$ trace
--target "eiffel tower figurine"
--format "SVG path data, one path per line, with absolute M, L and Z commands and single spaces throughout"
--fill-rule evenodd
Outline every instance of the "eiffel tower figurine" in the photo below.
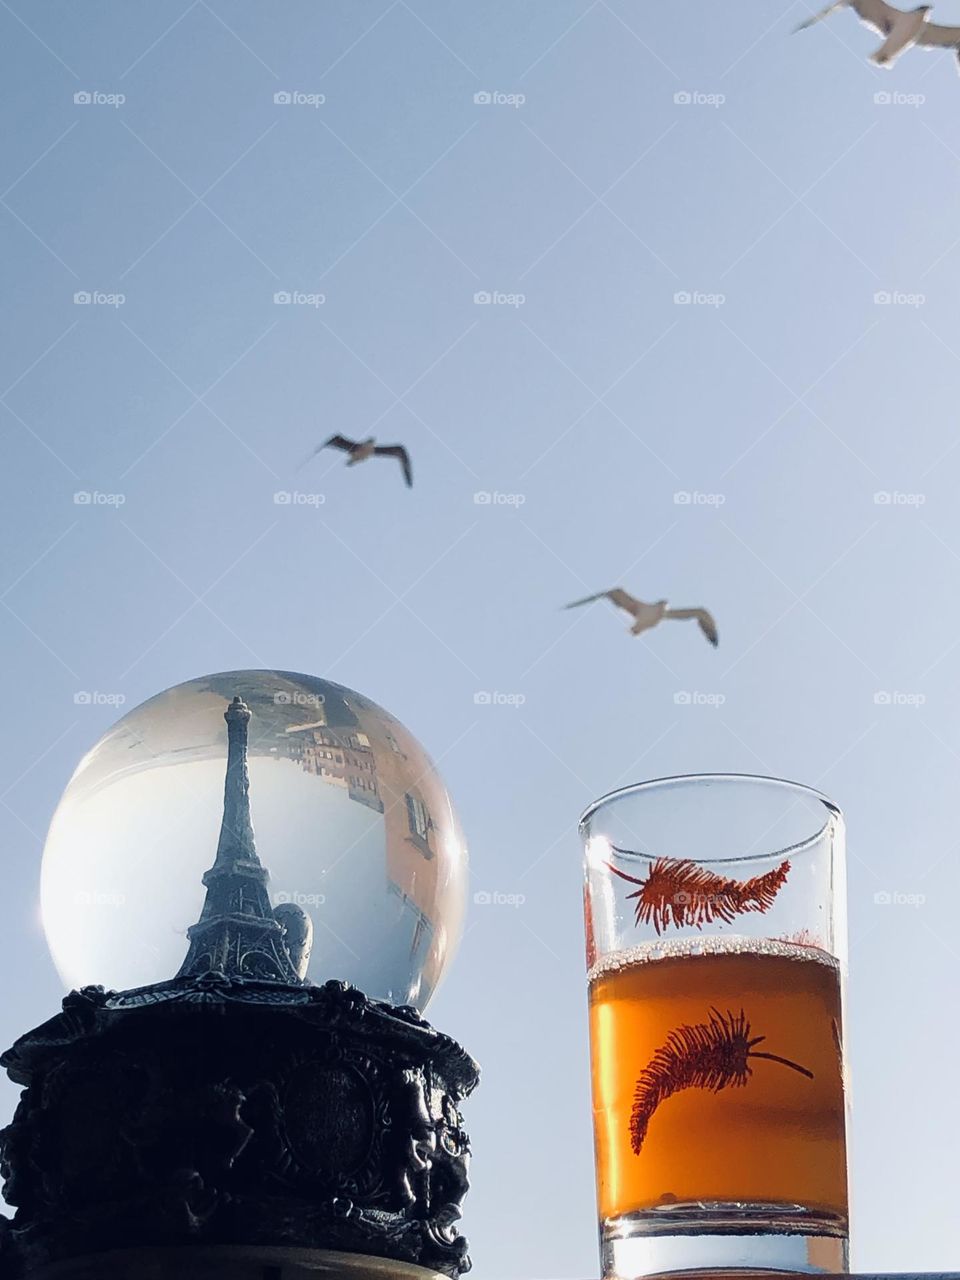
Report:
M 293 903 L 274 911 L 267 890 L 269 874 L 257 855 L 250 814 L 247 739 L 251 710 L 237 695 L 224 713 L 228 732 L 228 754 L 224 793 L 223 816 L 215 862 L 202 878 L 208 891 L 199 920 L 187 930 L 190 946 L 178 978 L 198 977 L 209 972 L 231 976 L 301 985 L 310 951 L 303 935 L 309 933 L 309 918 Z

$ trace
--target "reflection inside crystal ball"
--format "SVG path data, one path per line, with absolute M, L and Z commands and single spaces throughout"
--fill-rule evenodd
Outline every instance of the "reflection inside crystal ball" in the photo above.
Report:
M 306 980 L 317 983 L 333 978 L 352 982 L 370 996 L 425 1008 L 456 948 L 462 924 L 467 874 L 466 847 L 448 794 L 428 755 L 401 723 L 363 695 L 323 679 L 287 672 L 241 671 L 207 676 L 177 685 L 140 705 L 116 723 L 81 761 L 53 817 L 44 850 L 41 889 L 42 913 L 48 944 L 60 975 L 71 988 L 96 982 L 119 990 L 164 981 L 176 975 L 188 950 L 187 929 L 198 920 L 206 893 L 201 878 L 213 863 L 222 816 L 227 737 L 224 710 L 236 694 L 250 707 L 248 746 L 251 811 L 258 855 L 270 874 L 268 889 L 272 905 L 294 904 L 309 916 L 314 930 Z

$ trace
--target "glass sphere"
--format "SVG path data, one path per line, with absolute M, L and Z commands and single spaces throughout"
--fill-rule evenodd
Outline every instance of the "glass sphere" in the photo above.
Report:
M 259 858 L 270 873 L 268 889 L 274 907 L 294 903 L 313 921 L 313 945 L 306 980 L 344 979 L 373 997 L 425 1008 L 453 955 L 461 932 L 467 880 L 467 849 L 447 790 L 424 749 L 402 724 L 375 703 L 350 689 L 309 675 L 251 670 L 214 674 L 182 683 L 146 701 L 119 720 L 80 762 L 53 817 L 44 848 L 41 887 L 43 924 L 53 960 L 67 986 L 97 983 L 124 990 L 174 977 L 188 952 L 187 929 L 198 920 L 206 892 L 201 878 L 214 862 L 222 815 L 228 733 L 223 712 L 236 694 L 249 706 L 248 747 L 250 805 Z

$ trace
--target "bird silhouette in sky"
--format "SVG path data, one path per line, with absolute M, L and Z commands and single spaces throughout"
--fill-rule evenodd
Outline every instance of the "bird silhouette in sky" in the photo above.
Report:
M 325 448 L 332 447 L 348 453 L 347 466 L 353 466 L 374 456 L 393 457 L 399 459 L 407 486 L 412 487 L 412 468 L 408 452 L 403 445 L 377 445 L 373 437 L 360 441 L 355 441 L 336 433 L 314 449 L 301 465 L 302 467 Z
M 707 640 L 716 648 L 718 644 L 718 631 L 712 615 L 703 607 L 670 608 L 666 599 L 647 604 L 633 597 L 620 587 L 598 593 L 564 606 L 570 608 L 578 607 L 603 598 L 609 599 L 615 606 L 624 610 L 635 619 L 630 634 L 637 635 L 655 626 L 664 619 L 688 620 L 695 619 Z
M 862 22 L 885 37 L 884 42 L 870 57 L 876 65 L 890 68 L 900 53 L 912 46 L 931 49 L 950 48 L 957 54 L 960 70 L 960 27 L 951 27 L 935 24 L 927 21 L 933 6 L 921 6 L 909 11 L 902 11 L 880 0 L 836 0 L 823 10 L 799 25 L 795 30 L 799 31 L 814 25 L 840 8 L 850 7 L 855 11 Z

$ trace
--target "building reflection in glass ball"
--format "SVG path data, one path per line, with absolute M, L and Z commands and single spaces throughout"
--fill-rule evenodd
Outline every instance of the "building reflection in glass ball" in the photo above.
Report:
M 237 693 L 252 711 L 249 727 L 250 804 L 259 857 L 270 873 L 269 892 L 274 906 L 295 903 L 313 920 L 313 945 L 306 978 L 313 983 L 335 978 L 352 982 L 370 996 L 425 1008 L 456 948 L 461 929 L 467 878 L 467 850 L 448 793 L 426 752 L 401 723 L 363 695 L 323 679 L 289 672 L 239 671 L 193 679 L 153 697 L 119 720 L 81 761 L 54 815 L 44 849 L 41 892 L 43 922 L 54 962 L 69 987 L 93 983 L 128 989 L 175 976 L 187 952 L 187 928 L 198 920 L 205 893 L 201 878 L 213 862 L 221 822 L 227 741 L 224 709 Z

